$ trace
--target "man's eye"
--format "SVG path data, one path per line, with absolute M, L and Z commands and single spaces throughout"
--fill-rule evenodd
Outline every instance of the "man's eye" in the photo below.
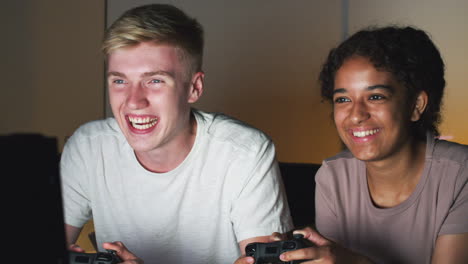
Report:
M 114 80 L 113 79 L 113 83 L 118 84 L 124 84 L 124 80 L 118 79 Z
M 349 102 L 351 101 L 347 98 L 343 97 L 339 97 L 335 99 L 334 100 L 335 103 L 340 103 Z
M 149 82 L 152 83 L 162 83 L 162 81 L 158 79 L 153 79 Z

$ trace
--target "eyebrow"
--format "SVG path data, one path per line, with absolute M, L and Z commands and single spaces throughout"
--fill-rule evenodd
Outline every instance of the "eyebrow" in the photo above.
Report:
M 152 72 L 146 72 L 141 75 L 141 77 L 148 77 L 156 75 L 170 76 L 168 77 L 174 78 L 174 74 L 170 72 L 166 71 L 154 71 Z
M 114 72 L 109 72 L 107 73 L 107 77 L 114 76 L 121 77 L 125 77 L 125 75 L 119 72 L 116 72 L 112 71 Z
M 172 72 L 162 71 L 153 71 L 151 72 L 146 72 L 142 74 L 141 73 L 141 77 L 148 77 L 156 75 L 170 76 L 168 77 L 174 78 L 174 74 L 170 73 Z M 127 76 L 124 73 L 113 71 L 107 73 L 107 77 L 114 76 L 121 77 L 123 78 Z
M 332 95 L 334 95 L 340 93 L 346 93 L 346 89 L 344 88 L 337 88 L 339 89 L 334 89 Z
M 382 89 L 386 90 L 391 93 L 392 93 L 395 91 L 394 87 L 390 85 L 378 84 L 376 85 L 369 86 L 364 90 L 370 91 L 378 89 Z M 347 90 L 344 88 L 340 88 L 333 90 L 333 95 L 337 94 L 341 94 L 346 93 Z
M 383 89 L 388 91 L 389 92 L 393 93 L 395 91 L 394 87 L 390 85 L 378 84 L 376 85 L 370 86 L 365 89 L 369 91 L 370 91 L 378 89 Z

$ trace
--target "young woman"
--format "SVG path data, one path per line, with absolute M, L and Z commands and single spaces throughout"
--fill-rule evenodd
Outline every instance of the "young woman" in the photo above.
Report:
M 438 50 L 424 31 L 409 27 L 386 27 L 369 29 L 358 32 L 330 52 L 320 75 L 323 97 L 332 101 L 334 120 L 339 136 L 347 147 L 346 151 L 324 161 L 316 177 L 316 225 L 318 232 L 308 229 L 299 231 L 318 246 L 311 248 L 285 253 L 282 260 L 303 259 L 324 260 L 320 263 L 468 263 L 468 146 L 438 139 L 437 125 L 440 120 L 440 107 L 445 85 L 444 74 L 444 64 Z
M 323 97 L 332 102 L 334 120 L 339 135 L 348 150 L 324 161 L 316 176 L 316 230 L 309 228 L 297 231 L 316 246 L 283 253 L 279 258 L 284 261 L 300 260 L 310 263 L 468 263 L 468 146 L 438 139 L 437 125 L 440 120 L 440 107 L 445 85 L 444 74 L 444 65 L 439 52 L 425 32 L 411 27 L 383 27 L 359 31 L 330 52 L 320 75 Z M 252 257 L 245 257 L 235 263 L 254 263 Z

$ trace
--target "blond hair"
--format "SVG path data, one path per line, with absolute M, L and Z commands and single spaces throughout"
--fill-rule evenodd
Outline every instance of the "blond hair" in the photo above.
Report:
M 143 42 L 153 42 L 159 44 L 166 44 L 173 45 L 182 51 L 181 55 L 183 59 L 189 62 L 189 69 L 192 73 L 197 72 L 202 70 L 202 61 L 204 40 L 203 39 L 203 29 L 197 20 L 189 17 L 181 10 L 171 5 L 163 4 L 151 4 L 134 8 L 127 11 L 123 14 L 107 29 L 102 46 L 102 50 L 107 57 L 113 51 L 117 49 L 133 46 Z

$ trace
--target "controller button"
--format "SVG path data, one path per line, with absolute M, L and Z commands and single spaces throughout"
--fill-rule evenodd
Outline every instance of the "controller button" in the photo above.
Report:
M 302 239 L 305 237 L 301 234 L 295 234 L 293 235 L 294 239 Z
M 252 253 L 256 251 L 256 249 L 254 245 L 249 245 L 248 247 L 247 245 L 246 252 L 252 252 Z
M 295 249 L 296 247 L 296 243 L 294 242 L 288 242 L 290 241 L 286 242 L 283 244 L 283 249 Z

